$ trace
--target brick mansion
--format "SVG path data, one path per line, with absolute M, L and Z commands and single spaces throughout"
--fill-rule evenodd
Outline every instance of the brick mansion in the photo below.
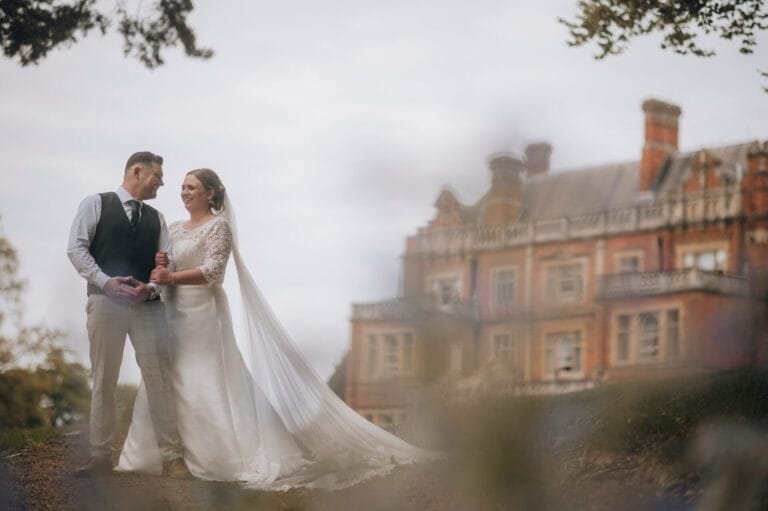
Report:
M 645 136 L 639 161 L 560 172 L 550 171 L 551 145 L 539 142 L 526 147 L 523 158 L 504 152 L 489 157 L 490 187 L 474 205 L 463 204 L 446 188 L 436 197 L 434 218 L 405 240 L 400 296 L 380 303 L 353 304 L 350 348 L 346 365 L 345 400 L 364 417 L 384 426 L 401 422 L 416 394 L 426 386 L 443 385 L 458 392 L 472 392 L 489 385 L 514 393 L 555 393 L 592 387 L 602 382 L 724 369 L 768 362 L 766 292 L 768 281 L 768 142 L 755 142 L 678 152 L 678 123 L 681 111 L 677 106 L 653 99 L 643 102 Z

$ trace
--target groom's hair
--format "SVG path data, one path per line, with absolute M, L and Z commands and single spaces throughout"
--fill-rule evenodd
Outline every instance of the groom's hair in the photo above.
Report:
M 132 154 L 128 159 L 125 166 L 125 171 L 127 171 L 132 167 L 137 164 L 148 165 L 156 164 L 161 166 L 163 163 L 163 157 L 148 151 L 141 151 Z

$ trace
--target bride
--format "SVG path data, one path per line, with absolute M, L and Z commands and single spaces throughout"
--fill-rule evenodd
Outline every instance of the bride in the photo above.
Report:
M 179 432 L 184 446 L 184 460 L 193 477 L 210 480 L 241 481 L 252 488 L 283 489 L 300 486 L 333 489 L 345 487 L 390 470 L 397 464 L 413 462 L 428 454 L 366 421 L 339 399 L 308 365 L 283 330 L 259 292 L 239 253 L 233 211 L 218 175 L 210 169 L 196 169 L 186 175 L 180 193 L 190 219 L 170 224 L 174 271 L 158 265 L 151 278 L 166 287 L 164 298 L 174 336 L 172 347 L 174 391 Z M 160 474 L 162 463 L 150 416 L 146 392 L 142 382 L 136 398 L 131 425 L 116 470 Z M 236 343 L 227 297 L 221 284 L 231 252 L 237 269 L 246 325 L 244 343 L 251 369 L 246 364 Z

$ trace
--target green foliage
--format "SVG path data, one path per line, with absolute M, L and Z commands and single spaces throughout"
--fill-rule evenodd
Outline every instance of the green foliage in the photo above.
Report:
M 191 0 L 159 0 L 141 14 L 142 2 L 129 13 L 124 1 L 116 1 L 112 12 L 98 9 L 97 0 L 0 0 L 0 45 L 7 57 L 17 59 L 22 66 L 37 64 L 45 58 L 52 49 L 73 44 L 95 29 L 105 35 L 114 17 L 124 41 L 124 55 L 138 58 L 148 69 L 163 65 L 162 50 L 181 44 L 187 56 L 206 59 L 211 57 L 213 53 L 210 49 L 198 48 L 193 30 L 187 25 L 187 17 L 194 8 Z
M 13 348 L 14 339 L 5 334 L 1 327 L 9 317 L 14 318 L 19 316 L 20 297 L 24 287 L 24 282 L 17 276 L 18 262 L 16 251 L 5 237 L 0 236 L 0 369 L 9 365 L 16 359 Z
M 719 419 L 728 419 L 758 423 L 768 423 L 768 370 L 761 368 L 750 368 L 712 375 L 641 384 L 619 384 L 599 390 L 601 400 L 610 404 L 601 420 L 596 426 L 592 436 L 594 445 L 604 450 L 632 453 L 654 450 L 664 461 L 678 460 L 684 452 L 698 427 L 707 422 Z
M 0 373 L 0 428 L 26 428 L 39 427 L 50 424 L 50 419 L 47 410 L 43 407 L 44 385 L 36 376 L 35 372 L 24 368 L 16 368 Z
M 683 55 L 690 54 L 703 57 L 714 55 L 716 51 L 699 46 L 699 38 L 703 35 L 714 35 L 724 40 L 739 40 L 739 51 L 743 54 L 752 54 L 757 44 L 756 36 L 760 31 L 768 29 L 768 11 L 764 0 L 691 0 L 675 1 L 643 0 L 578 0 L 579 12 L 573 21 L 561 18 L 557 21 L 568 27 L 571 38 L 567 43 L 571 46 L 581 46 L 594 41 L 600 47 L 594 58 L 602 59 L 608 56 L 622 53 L 627 47 L 630 40 L 645 34 L 659 33 L 663 36 L 661 47 Z M 768 77 L 768 72 L 758 71 L 764 77 Z M 768 87 L 763 87 L 764 91 L 768 93 Z
M 0 430 L 0 452 L 9 451 L 18 451 L 31 445 L 43 443 L 53 438 L 59 437 L 62 433 L 61 429 L 49 427 L 41 427 L 37 428 L 11 429 L 4 430 Z
M 662 49 L 670 49 L 676 53 L 703 56 L 715 55 L 713 50 L 702 48 L 697 41 L 701 34 L 714 34 L 726 40 L 740 39 L 740 52 L 747 54 L 753 53 L 756 42 L 756 33 L 768 27 L 768 9 L 763 5 L 765 0 L 685 0 L 677 2 L 641 0 L 626 1 L 614 0 L 579 0 L 579 11 L 575 21 L 559 19 L 561 23 L 568 27 L 572 38 L 568 44 L 572 46 L 580 46 L 592 41 L 596 42 L 601 50 L 595 57 L 600 59 L 613 54 L 619 54 L 625 50 L 630 39 L 649 33 L 661 33 L 663 37 Z
M 0 428 L 31 428 L 47 426 L 60 426 L 70 424 L 87 411 L 89 399 L 88 374 L 85 368 L 80 364 L 68 361 L 63 351 L 55 348 L 47 355 L 45 363 L 34 369 L 26 368 L 14 368 L 0 373 Z
M 65 425 L 71 423 L 87 409 L 89 399 L 88 376 L 86 369 L 81 365 L 68 359 L 69 353 L 58 344 L 63 332 L 41 325 L 26 325 L 22 322 L 21 295 L 25 284 L 18 276 L 18 261 L 16 252 L 6 237 L 0 236 L 0 428 L 24 428 Z M 22 361 L 28 363 L 40 357 L 44 358 L 35 366 L 22 366 Z M 14 320 L 11 326 L 6 324 L 9 317 Z
M 71 424 L 88 409 L 90 398 L 90 391 L 88 385 L 88 371 L 83 365 L 67 360 L 66 353 L 61 349 L 53 349 L 47 354 L 45 364 L 36 370 L 36 375 L 43 383 L 44 392 L 50 417 L 50 425 L 58 426 Z

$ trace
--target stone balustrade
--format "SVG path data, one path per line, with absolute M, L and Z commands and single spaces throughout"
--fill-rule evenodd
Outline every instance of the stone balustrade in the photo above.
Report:
M 672 196 L 663 201 L 639 204 L 634 206 L 572 217 L 499 225 L 459 228 L 420 229 L 416 237 L 416 247 L 411 253 L 448 255 L 518 246 L 540 242 L 565 241 L 652 230 L 670 226 L 731 219 L 741 214 L 741 196 L 736 189 L 722 191 Z
M 404 297 L 378 302 L 352 305 L 352 321 L 358 321 L 362 320 L 366 321 L 405 320 L 416 319 L 420 314 L 429 313 L 444 313 L 460 317 L 475 318 L 477 314 L 477 308 L 475 304 L 458 300 L 445 304 L 439 302 L 436 296 L 430 295 L 421 295 L 423 296 Z
M 679 271 L 661 272 L 629 273 L 602 276 L 599 281 L 597 294 L 599 298 L 608 299 L 637 296 L 656 295 L 677 292 L 698 291 L 706 291 L 726 294 L 745 295 L 749 293 L 749 283 L 747 279 L 739 276 L 693 269 Z

